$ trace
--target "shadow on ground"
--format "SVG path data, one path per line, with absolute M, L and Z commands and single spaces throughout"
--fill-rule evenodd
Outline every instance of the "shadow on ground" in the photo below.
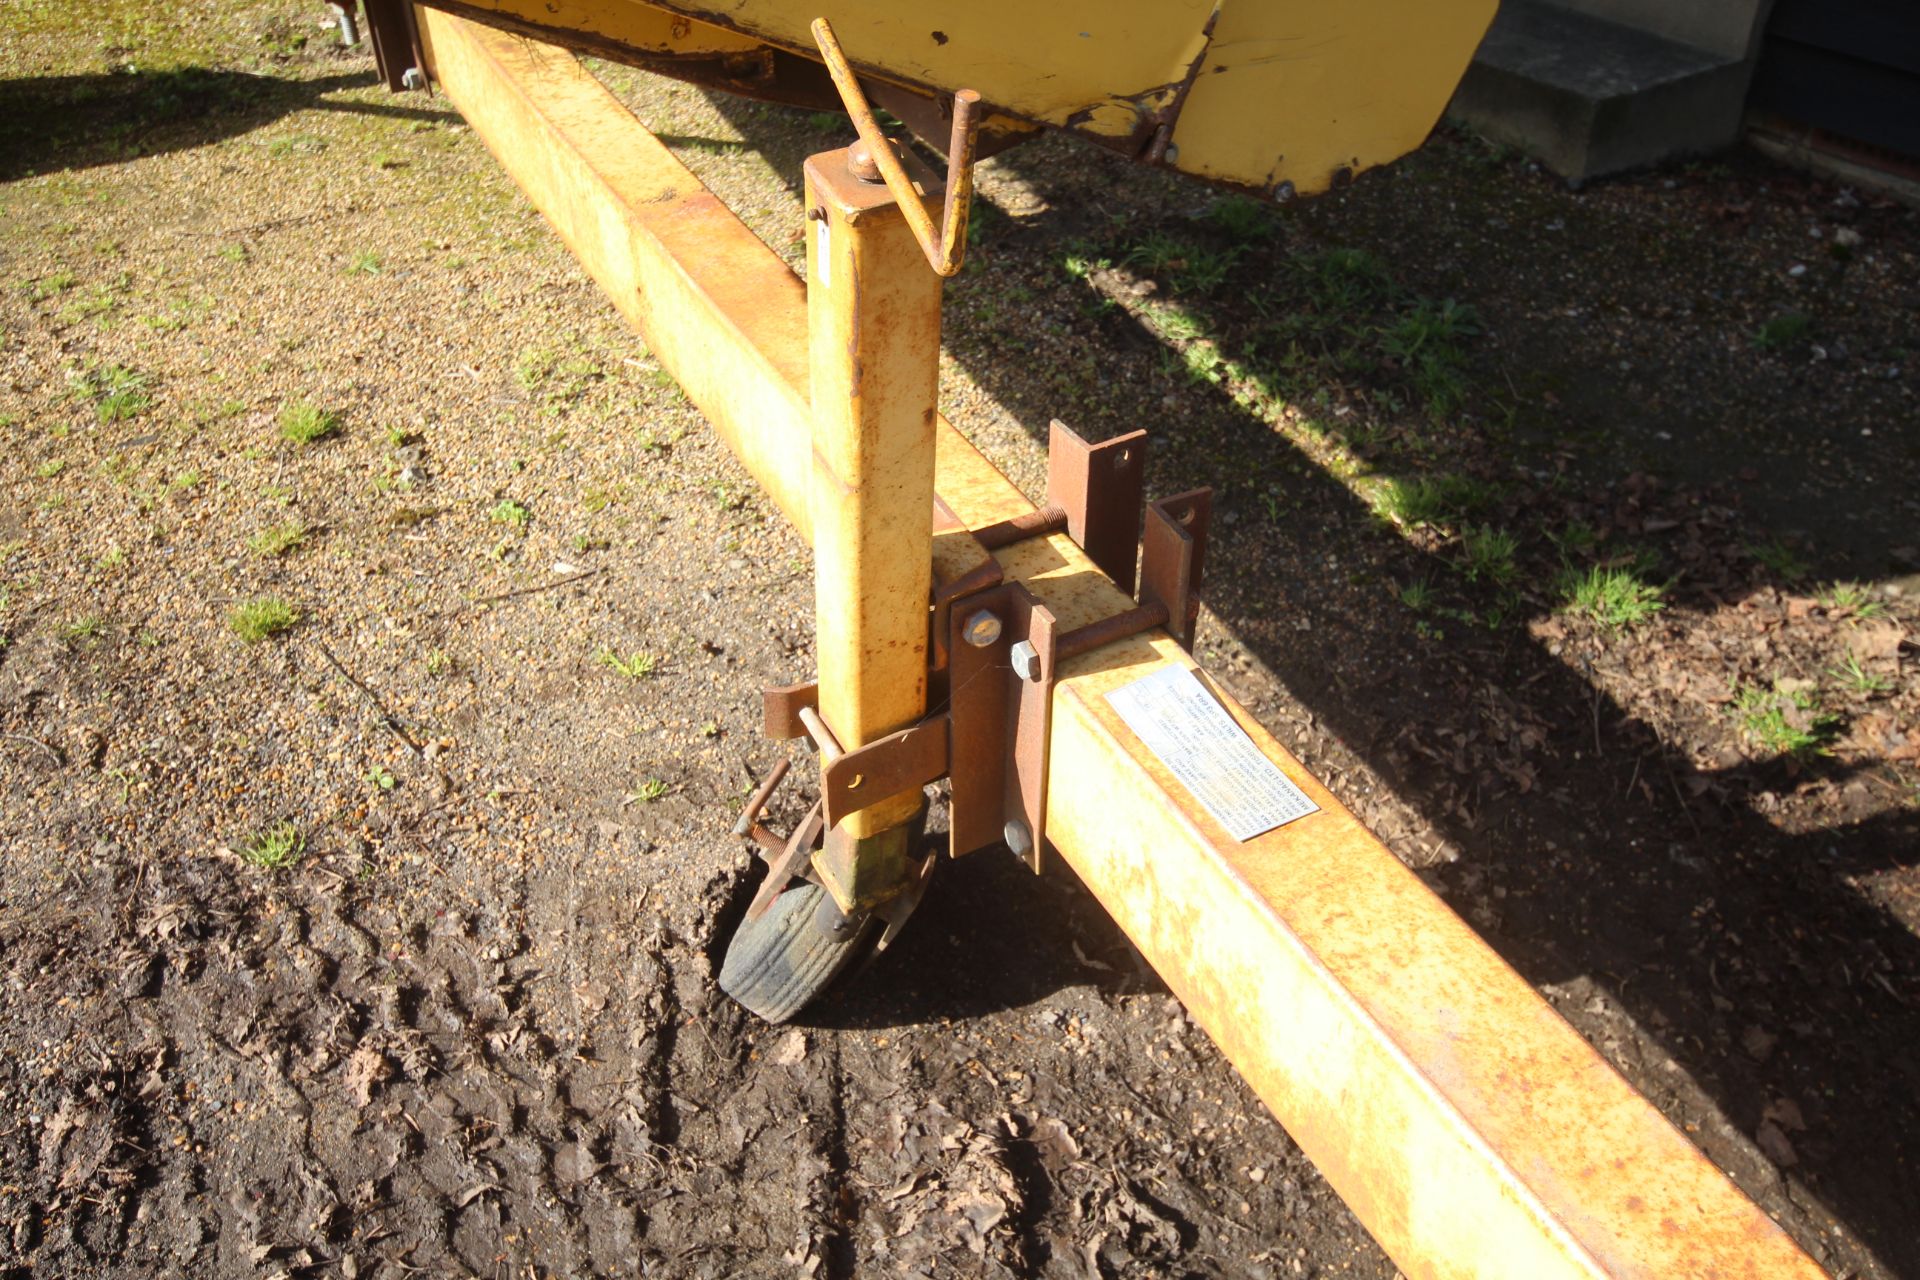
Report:
M 0 80 L 0 181 L 121 162 L 135 157 L 203 146 L 249 131 L 294 112 L 318 109 L 427 121 L 457 121 L 454 111 L 405 104 L 335 101 L 328 95 L 367 87 L 374 81 L 366 73 L 338 74 L 311 80 L 191 66 L 159 71 L 132 71 L 122 74 L 49 76 Z

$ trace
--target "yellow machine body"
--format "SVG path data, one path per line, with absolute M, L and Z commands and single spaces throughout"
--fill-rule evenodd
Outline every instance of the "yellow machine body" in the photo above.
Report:
M 648 5 L 631 0 L 427 0 L 436 7 L 670 73 L 678 62 L 687 78 L 772 99 L 806 102 L 831 93 L 795 60 L 818 60 L 808 23 L 825 13 L 877 100 L 937 143 L 945 136 L 915 117 L 910 98 L 935 109 L 956 89 L 972 88 L 985 99 L 988 143 L 1048 126 L 1199 178 L 1282 198 L 1319 193 L 1418 147 L 1438 119 L 1493 15 L 1497 0 L 971 0 L 966 5 L 916 5 L 887 0 L 718 0 Z

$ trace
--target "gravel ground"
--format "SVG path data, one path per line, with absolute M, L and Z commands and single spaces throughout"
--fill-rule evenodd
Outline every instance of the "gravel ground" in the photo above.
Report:
M 33 3 L 0 17 L 0 423 L 8 443 L 0 518 L 0 1267 L 6 1274 L 569 1275 L 1394 1275 L 1393 1269 L 1078 885 L 988 854 L 948 867 L 900 945 L 794 1029 L 767 1030 L 718 996 L 712 974 L 753 865 L 722 829 L 782 748 L 758 738 L 758 687 L 811 671 L 807 554 L 441 99 L 388 96 L 301 4 Z M 1918 1275 L 1920 963 L 1917 412 L 1920 226 L 1912 212 L 1737 156 L 1569 193 L 1519 159 L 1444 130 L 1421 155 L 1298 209 L 1260 210 L 1051 139 L 983 165 L 973 265 L 950 289 L 942 407 L 1029 492 L 1043 486 L 1043 423 L 1155 431 L 1154 491 L 1214 484 L 1221 514 L 1201 645 L 1207 663 L 1614 1062 L 1838 1276 Z M 844 141 L 844 125 L 607 70 L 609 81 L 775 247 L 797 258 L 799 158 Z

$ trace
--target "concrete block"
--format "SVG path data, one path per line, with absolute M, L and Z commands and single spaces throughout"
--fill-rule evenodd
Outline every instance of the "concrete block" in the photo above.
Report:
M 1746 58 L 1721 55 L 1537 0 L 1506 0 L 1452 102 L 1450 114 L 1488 137 L 1523 150 L 1567 178 L 1579 181 L 1686 155 L 1706 153 L 1729 145 L 1739 137 L 1751 66 Z

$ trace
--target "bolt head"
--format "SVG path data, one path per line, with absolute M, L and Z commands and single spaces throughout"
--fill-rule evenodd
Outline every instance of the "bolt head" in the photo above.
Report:
M 1038 681 L 1041 677 L 1041 661 L 1038 652 L 1030 642 L 1023 640 L 1013 645 L 1009 653 L 1009 660 L 1014 670 L 1024 681 Z
M 1026 823 L 1022 819 L 1014 818 L 1007 821 L 1003 829 L 1003 837 L 1010 850 L 1017 856 L 1025 857 L 1031 850 L 1033 845 L 1031 833 Z
M 1163 153 L 1164 162 L 1170 165 L 1177 162 L 1179 154 L 1179 149 L 1177 145 L 1169 144 L 1165 149 Z
M 967 619 L 963 628 L 963 636 L 967 643 L 975 647 L 988 647 L 997 641 L 1002 633 L 1002 623 L 999 617 L 990 611 L 982 609 L 976 612 Z
M 426 77 L 419 67 L 408 67 L 401 76 L 403 88 L 410 91 L 418 91 L 426 88 Z

